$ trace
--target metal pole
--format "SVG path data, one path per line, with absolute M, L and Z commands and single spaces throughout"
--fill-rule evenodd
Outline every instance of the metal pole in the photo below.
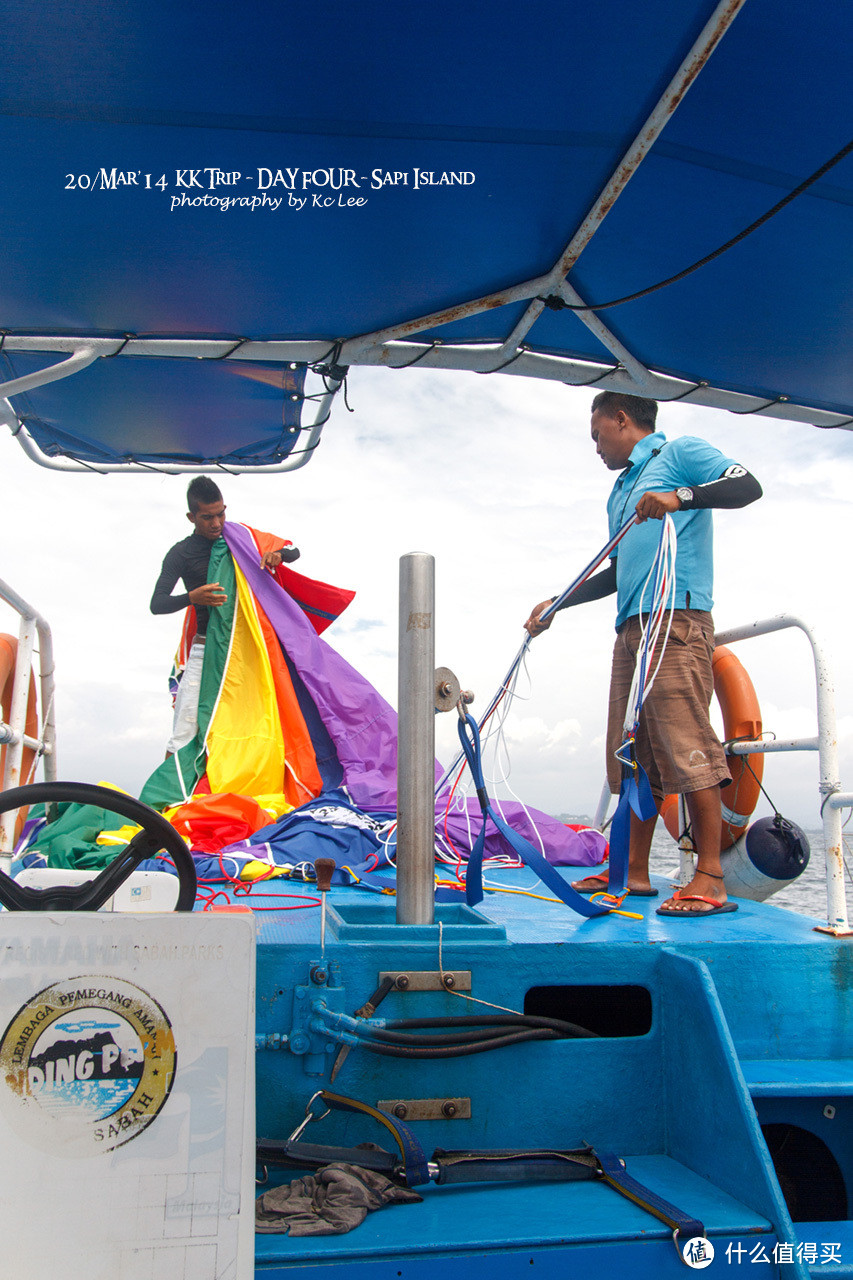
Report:
M 435 559 L 427 553 L 410 553 L 400 558 L 398 706 L 398 810 L 397 841 L 397 898 L 396 919 L 398 924 L 432 924 L 434 920 L 435 771 L 434 648 L 434 601 Z

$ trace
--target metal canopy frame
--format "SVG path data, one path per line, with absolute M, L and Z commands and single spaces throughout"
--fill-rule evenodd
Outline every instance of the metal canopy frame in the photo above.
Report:
M 9 352 L 52 353 L 66 357 L 51 366 L 0 385 L 0 420 L 8 425 L 29 457 L 44 467 L 66 471 L 105 472 L 151 471 L 173 473 L 223 470 L 280 473 L 302 468 L 312 456 L 349 366 L 377 366 L 400 369 L 419 364 L 422 368 L 464 370 L 483 374 L 496 372 L 643 395 L 664 401 L 684 400 L 697 405 L 836 428 L 853 428 L 852 417 L 792 402 L 784 393 L 770 399 L 713 386 L 710 381 L 687 381 L 645 366 L 592 310 L 573 312 L 613 356 L 612 364 L 553 354 L 527 344 L 524 340 L 552 297 L 576 308 L 588 305 L 567 278 L 747 0 L 719 0 L 714 12 L 568 244 L 549 273 L 481 297 L 360 336 L 335 340 L 193 339 L 5 334 L 1 346 Z M 68 457 L 50 457 L 41 450 L 7 398 L 80 372 L 99 358 L 165 357 L 303 364 L 316 370 L 334 352 L 333 371 L 324 365 L 325 394 L 320 396 L 314 422 L 302 427 L 288 459 L 276 464 L 244 465 L 220 459 L 205 463 L 79 462 Z M 524 301 L 526 310 L 503 342 L 458 342 L 418 337 L 450 323 Z

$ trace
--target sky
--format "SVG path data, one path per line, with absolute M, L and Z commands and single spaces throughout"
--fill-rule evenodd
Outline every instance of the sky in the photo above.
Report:
M 229 516 L 290 539 L 301 549 L 300 572 L 357 591 L 354 602 L 324 637 L 396 707 L 399 558 L 407 552 L 429 552 L 436 560 L 436 664 L 448 666 L 476 696 L 473 712 L 489 703 L 524 638 L 523 625 L 532 605 L 569 584 L 607 541 L 605 502 L 614 477 L 597 457 L 589 435 L 590 391 L 504 375 L 354 368 L 348 383 L 349 413 L 340 397 L 311 463 L 289 475 L 221 478 Z M 187 476 L 62 475 L 35 466 L 10 437 L 0 437 L 4 517 L 0 577 L 43 615 L 52 627 L 56 662 L 59 777 L 67 780 L 108 781 L 136 793 L 162 757 L 172 719 L 166 679 L 179 634 L 180 614 L 154 617 L 147 606 L 165 551 L 191 530 L 185 518 Z M 670 437 L 699 434 L 752 471 L 764 487 L 763 500 L 742 511 L 715 513 L 715 621 L 718 631 L 788 613 L 810 623 L 829 661 L 836 692 L 841 783 L 853 790 L 853 673 L 847 660 L 852 609 L 844 570 L 848 559 L 853 446 L 852 434 L 679 404 L 661 407 L 658 427 Z M 594 815 L 604 779 L 603 738 L 615 609 L 613 597 L 559 614 L 550 631 L 533 642 L 505 728 L 500 790 L 549 813 Z M 814 665 L 806 635 L 794 629 L 735 646 L 758 691 L 765 729 L 783 739 L 816 734 Z M 773 803 L 786 816 L 808 828 L 819 827 L 818 761 L 815 752 L 768 756 L 764 781 Z M 453 715 L 436 720 L 437 757 L 447 764 L 458 746 Z M 0 602 L 0 630 L 17 634 L 17 618 Z M 773 812 L 763 799 L 756 813 Z

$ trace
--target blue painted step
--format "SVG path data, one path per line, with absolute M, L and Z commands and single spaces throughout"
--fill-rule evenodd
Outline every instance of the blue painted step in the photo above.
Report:
M 853 1062 L 835 1059 L 746 1059 L 739 1064 L 752 1097 L 795 1096 L 803 1097 L 853 1095 Z

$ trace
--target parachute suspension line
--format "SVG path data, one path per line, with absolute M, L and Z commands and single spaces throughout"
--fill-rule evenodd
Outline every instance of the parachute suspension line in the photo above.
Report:
M 541 620 L 545 621 L 561 608 L 580 587 L 610 556 L 629 530 L 636 522 L 637 518 L 635 513 L 622 526 L 578 576 L 542 613 Z M 482 731 L 502 701 L 508 697 L 511 701 L 515 696 L 515 686 L 520 668 L 525 661 L 531 638 L 528 634 L 524 640 L 498 690 L 488 705 L 477 725 L 478 731 Z M 446 770 L 436 786 L 436 796 L 441 792 L 463 762 L 464 752 L 460 751 Z
M 643 702 L 651 689 L 661 664 L 670 632 L 675 601 L 676 581 L 675 565 L 677 542 L 672 516 L 667 515 L 664 519 L 657 553 L 642 590 L 640 601 L 640 619 L 644 617 L 633 678 L 628 700 L 624 725 L 624 736 L 635 737 Z M 663 631 L 663 638 L 654 668 L 650 672 L 649 665 Z M 644 612 L 644 602 L 651 583 L 651 596 L 648 614 Z
M 675 529 L 671 516 L 666 515 L 663 520 L 657 553 L 641 593 L 639 613 L 642 620 L 646 593 L 651 582 L 651 596 L 648 614 L 642 628 L 624 722 L 622 743 L 615 754 L 623 769 L 619 798 L 610 829 L 609 893 L 604 900 L 621 902 L 627 891 L 631 814 L 646 822 L 658 813 L 645 770 L 636 757 L 635 745 L 641 710 L 660 667 L 670 630 L 675 600 L 675 564 L 677 548 Z M 654 671 L 648 668 L 661 637 L 660 649 Z

